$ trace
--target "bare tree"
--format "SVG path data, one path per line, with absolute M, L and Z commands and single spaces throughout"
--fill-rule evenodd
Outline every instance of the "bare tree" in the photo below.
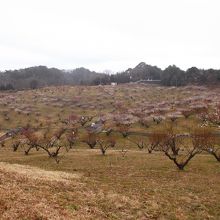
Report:
M 189 138 L 189 135 L 180 135 L 175 133 L 173 126 L 168 126 L 163 129 L 158 137 L 160 137 L 159 140 L 160 144 L 159 145 L 162 152 L 164 152 L 167 157 L 177 166 L 179 170 L 184 170 L 184 168 L 194 156 L 202 151 L 203 150 L 199 149 L 196 145 L 190 145 L 186 140 L 186 138 Z M 181 154 L 179 153 L 180 149 L 183 150 Z
M 195 155 L 201 152 L 202 151 L 195 147 L 191 147 L 193 148 L 185 148 L 186 153 L 187 154 L 183 156 L 182 159 L 178 159 L 177 156 L 176 156 L 171 153 L 170 154 L 169 148 L 165 148 L 165 150 L 164 151 L 166 156 L 175 163 L 175 164 L 180 170 L 184 170 L 184 168 Z
M 150 122 L 148 118 L 143 117 L 139 117 L 139 123 L 146 128 L 149 128 L 150 126 Z
M 63 146 L 64 148 L 64 146 L 61 142 L 61 138 L 64 134 L 65 133 L 65 129 L 63 128 L 61 128 L 52 135 L 48 134 L 43 134 L 43 137 L 38 137 L 33 131 L 29 130 L 24 133 L 25 136 L 27 140 L 27 142 L 26 142 L 29 147 L 28 148 L 25 152 L 26 155 L 28 155 L 29 151 L 34 148 L 36 148 L 36 150 L 42 149 L 43 150 L 47 153 L 49 157 L 54 159 L 56 162 L 57 164 L 60 161 L 58 157 L 60 151 Z M 47 130 L 46 130 L 46 133 L 49 131 Z
M 154 115 L 153 120 L 156 124 L 160 124 L 163 120 L 163 117 L 159 116 L 155 116 Z
M 129 132 L 131 125 L 130 123 L 125 123 L 119 122 L 115 125 L 117 126 L 117 131 L 122 134 L 122 135 L 125 139 L 129 134 Z
M 193 115 L 193 111 L 190 109 L 185 109 L 181 111 L 182 115 L 187 119 L 188 118 L 192 115 Z
M 180 148 L 178 144 L 178 143 L 180 140 L 180 138 L 179 138 L 177 133 L 176 132 L 173 124 L 169 125 L 168 124 L 165 128 L 164 126 L 164 133 L 165 137 L 164 135 L 163 145 L 163 149 L 167 148 L 173 152 L 171 153 L 175 156 L 177 156 L 179 152 Z
M 79 120 L 79 124 L 80 122 L 81 126 L 85 126 L 88 122 L 93 121 L 91 120 L 95 117 L 93 116 L 81 116 Z
M 122 145 L 120 152 L 123 158 L 125 157 L 128 151 L 129 150 L 127 150 L 125 145 Z
M 38 152 L 39 148 L 39 138 L 34 132 L 32 129 L 26 129 L 23 133 L 23 134 L 26 139 L 25 144 L 23 144 L 28 146 L 28 147 L 25 151 L 25 155 L 28 155 L 31 149 L 35 148 Z
M 14 152 L 18 150 L 19 146 L 21 145 L 21 141 L 19 140 L 17 140 L 12 143 L 12 147 Z
M 217 161 L 220 162 L 220 147 L 219 142 L 220 144 L 219 138 L 214 134 L 214 130 L 210 128 L 206 127 L 198 128 L 194 129 L 194 131 L 192 135 L 193 143 L 196 147 L 209 153 L 214 156 Z
M 200 114 L 200 116 L 202 120 L 207 122 L 213 125 L 218 126 L 220 125 L 220 104 L 215 104 L 217 105 L 213 107 L 215 108 L 213 109 L 208 112 L 208 115 L 207 113 L 203 114 Z
M 159 130 L 153 130 L 155 131 L 151 133 L 148 138 L 149 142 L 147 148 L 148 148 L 148 152 L 151 153 L 152 153 L 153 150 L 161 150 L 166 139 L 166 135 L 163 131 Z
M 99 149 L 100 149 L 103 156 L 106 154 L 107 149 L 115 147 L 116 142 L 115 141 L 113 138 L 99 138 L 97 139 L 97 143 L 99 147 Z
M 94 149 L 97 143 L 97 134 L 93 132 L 91 132 L 93 133 L 89 132 L 83 137 L 82 142 L 86 143 L 91 149 Z
M 142 140 L 144 139 L 140 137 L 134 138 L 136 137 L 131 137 L 127 139 L 134 144 L 141 150 L 142 150 L 147 146 L 146 141 Z
M 78 139 L 78 129 L 70 129 L 66 131 L 65 134 L 67 144 L 66 148 L 67 152 L 68 150 L 73 148 L 73 147 L 76 143 Z

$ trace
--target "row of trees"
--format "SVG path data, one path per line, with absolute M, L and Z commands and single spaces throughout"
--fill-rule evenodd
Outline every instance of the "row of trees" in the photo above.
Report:
M 211 154 L 216 158 L 219 163 L 220 161 L 220 153 L 219 138 L 214 135 L 211 129 L 203 127 L 203 128 L 198 127 L 192 130 L 191 134 L 180 134 L 176 133 L 173 126 L 168 126 L 167 128 L 154 132 L 150 138 L 150 142 L 153 150 L 158 150 L 165 153 L 163 154 L 172 161 L 173 161 L 176 166 L 182 171 L 186 165 L 198 154 L 203 152 L 207 152 Z
M 0 91 L 9 90 L 14 90 L 14 86 L 13 88 L 12 84 L 4 84 L 0 85 Z
M 49 128 L 33 128 L 29 127 L 22 129 L 20 133 L 16 133 L 12 142 L 13 151 L 17 151 L 19 147 L 24 149 L 25 154 L 28 155 L 31 150 L 41 150 L 48 154 L 49 157 L 54 159 L 58 164 L 60 160 L 59 154 L 63 149 L 68 151 L 81 143 L 87 144 L 89 148 L 93 149 L 96 148 L 100 149 L 102 155 L 105 155 L 107 150 L 118 145 L 125 156 L 128 141 L 129 143 L 136 146 L 141 150 L 147 150 L 150 154 L 154 152 L 161 152 L 177 166 L 181 170 L 198 154 L 204 152 L 208 153 L 214 156 L 219 163 L 220 161 L 220 138 L 215 127 L 220 125 L 220 108 L 219 104 L 216 108 L 205 113 L 205 119 L 202 111 L 198 114 L 201 119 L 201 124 L 185 133 L 180 131 L 177 123 L 177 119 L 164 123 L 155 121 L 156 128 L 151 129 L 151 133 L 137 132 L 131 132 L 132 121 L 126 115 L 122 115 L 119 117 L 115 116 L 110 123 L 102 118 L 95 122 L 91 122 L 95 117 L 87 116 L 80 117 L 76 115 L 70 115 L 67 119 L 63 121 L 64 126 L 57 130 L 52 130 Z M 140 115 L 139 122 L 144 130 L 149 128 L 149 123 L 147 126 L 142 122 L 142 118 Z M 188 120 L 189 115 L 187 114 L 186 120 Z M 212 129 L 210 125 L 215 126 Z M 121 137 L 118 136 L 119 133 Z
M 69 71 L 65 71 L 54 68 L 48 68 L 44 66 L 32 67 L 24 69 L 2 72 L 0 72 L 0 80 L 2 83 L 0 86 L 0 90 L 21 89 L 33 89 L 45 86 L 58 85 L 104 85 L 109 84 L 113 82 L 118 83 L 124 83 L 135 82 L 141 80 L 161 80 L 161 84 L 167 86 L 181 86 L 186 85 L 191 83 L 195 84 L 214 84 L 220 82 L 220 70 L 209 69 L 207 70 L 202 70 L 195 67 L 190 68 L 186 71 L 184 71 L 175 66 L 170 66 L 163 70 L 155 66 L 148 65 L 142 62 L 134 68 L 130 68 L 123 72 L 112 74 L 109 72 L 99 73 L 83 68 L 78 68 L 74 70 Z
M 177 132 L 173 123 L 159 128 L 153 131 L 149 134 L 145 136 L 136 134 L 135 136 L 118 131 L 122 134 L 122 138 L 126 139 L 136 146 L 141 150 L 147 150 L 150 154 L 154 152 L 163 152 L 165 156 L 171 160 L 182 171 L 188 163 L 198 154 L 202 152 L 206 152 L 214 156 L 219 163 L 220 161 L 220 152 L 219 137 L 215 135 L 210 128 L 202 127 L 204 128 L 198 127 L 193 129 L 190 133 L 186 134 L 177 133 Z M 19 147 L 23 148 L 26 155 L 28 155 L 31 150 L 43 150 L 49 157 L 54 159 L 58 164 L 60 160 L 59 154 L 62 149 L 68 151 L 81 142 L 86 143 L 90 149 L 98 148 L 104 156 L 107 150 L 116 146 L 118 140 L 114 135 L 110 135 L 106 132 L 87 132 L 86 135 L 80 138 L 78 131 L 78 129 L 62 128 L 53 133 L 45 132 L 41 136 L 33 129 L 29 128 L 23 130 L 23 132 L 14 138 L 12 145 L 14 151 L 17 151 Z M 123 151 L 127 148 L 122 143 L 121 150 Z
M 195 67 L 190 68 L 186 71 L 184 71 L 174 65 L 173 66 L 169 66 L 163 71 L 157 67 L 148 65 L 141 63 L 133 69 L 129 69 L 124 72 L 113 75 L 107 75 L 102 78 L 100 77 L 95 79 L 93 83 L 97 85 L 98 84 L 108 84 L 112 82 L 120 83 L 124 83 L 135 82 L 141 80 L 161 80 L 161 85 L 168 86 L 183 86 L 189 84 L 215 84 L 220 82 L 220 70 L 216 70 L 212 69 L 206 70 L 199 69 Z
M 68 71 L 60 70 L 56 68 L 48 68 L 45 66 L 37 66 L 23 69 L 15 70 L 9 70 L 4 72 L 0 72 L 0 90 L 10 90 L 15 89 L 19 90 L 24 89 L 34 89 L 47 86 L 71 85 L 78 85 L 82 84 L 87 85 L 91 85 L 95 78 L 100 76 L 105 78 L 105 74 L 96 73 L 84 68 L 79 68 L 72 70 Z

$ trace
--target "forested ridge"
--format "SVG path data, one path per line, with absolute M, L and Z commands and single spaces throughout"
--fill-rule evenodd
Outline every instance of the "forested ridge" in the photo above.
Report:
M 119 84 L 122 83 L 136 82 L 142 80 L 160 80 L 161 85 L 168 86 L 182 86 L 190 84 L 209 85 L 216 84 L 220 83 L 220 70 L 210 69 L 199 69 L 195 67 L 191 67 L 185 71 L 181 69 L 174 65 L 170 66 L 163 70 L 155 66 L 148 65 L 142 62 L 133 68 L 130 68 L 123 72 L 119 72 L 115 74 L 103 73 L 98 73 L 94 71 L 91 71 L 83 67 L 72 70 L 62 70 L 55 68 L 49 68 L 45 66 L 39 66 L 16 70 L 8 70 L 0 73 L 0 90 L 10 90 L 33 89 L 47 86 L 70 85 L 97 85 L 101 84 L 103 85 L 110 84 L 114 82 Z

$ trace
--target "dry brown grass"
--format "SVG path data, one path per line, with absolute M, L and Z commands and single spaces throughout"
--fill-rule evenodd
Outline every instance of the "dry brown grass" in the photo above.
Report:
M 145 151 L 139 151 L 131 142 L 114 133 L 117 143 L 116 150 L 108 150 L 106 156 L 101 156 L 99 149 L 86 150 L 86 145 L 81 143 L 68 153 L 62 152 L 62 159 L 58 165 L 54 160 L 48 158 L 46 154 L 41 151 L 31 151 L 29 156 L 24 156 L 24 149 L 20 149 L 16 152 L 12 152 L 10 140 L 6 146 L 0 148 L 0 198 L 0 219 L 7 220 L 22 219 L 33 219 L 37 220 L 46 219 L 129 219 L 177 219 L 181 220 L 196 219 L 220 219 L 220 167 L 213 157 L 207 154 L 201 154 L 195 157 L 186 168 L 186 171 L 178 171 L 172 162 L 165 158 L 162 153 L 154 153 L 150 155 Z M 106 113 L 111 113 L 114 109 L 112 102 L 122 103 L 124 107 L 130 110 L 140 109 L 147 104 L 156 106 L 164 101 L 168 102 L 168 108 L 171 113 L 186 106 L 186 104 L 180 105 L 175 101 L 182 101 L 189 98 L 189 91 L 191 96 L 199 99 L 198 103 L 203 102 L 202 96 L 207 97 L 209 92 L 213 103 L 218 99 L 219 88 L 210 89 L 190 88 L 173 88 L 133 85 L 122 85 L 114 87 L 109 86 L 101 87 L 54 87 L 30 91 L 23 91 L 11 94 L 4 94 L 5 98 L 0 100 L 0 132 L 4 133 L 6 128 L 14 128 L 18 126 L 24 126 L 29 123 L 34 127 L 49 125 L 53 127 L 63 126 L 58 117 L 65 119 L 72 113 L 83 115 L 98 115 Z M 198 122 L 196 116 L 188 119 L 178 119 L 178 129 L 184 132 Z M 132 126 L 131 131 L 154 130 L 158 126 L 151 120 L 149 129 L 144 128 L 136 123 Z M 33 109 L 30 115 L 20 114 L 13 109 L 31 105 Z M 5 104 L 10 96 L 14 96 L 16 101 Z M 126 146 L 127 153 L 123 156 L 121 146 Z M 5 120 L 5 110 L 10 120 Z M 40 112 L 40 116 L 36 116 L 35 112 Z
M 39 180 L 52 181 L 65 182 L 72 181 L 70 180 L 80 178 L 80 175 L 78 174 L 74 174 L 58 171 L 49 171 L 43 170 L 39 168 L 30 166 L 29 165 L 9 164 L 4 162 L 0 162 L 0 170 L 3 172 L 8 172 L 12 173 L 12 172 L 30 179 Z
M 178 171 L 175 166 L 160 153 L 154 153 L 150 155 L 145 152 L 130 149 L 124 158 L 119 151 L 111 150 L 105 157 L 101 156 L 99 150 L 73 150 L 64 157 L 58 166 L 53 160 L 45 160 L 45 155 L 41 152 L 34 152 L 30 155 L 25 157 L 21 152 L 14 153 L 6 150 L 1 151 L 0 158 L 8 163 L 1 163 L 0 168 L 1 179 L 0 190 L 1 198 L 0 207 L 2 219 L 218 219 L 220 212 L 220 173 L 219 164 L 210 156 L 206 154 L 199 155 L 190 164 L 186 171 Z M 9 165 L 8 162 L 13 163 L 26 164 L 24 165 Z M 21 169 L 25 171 L 18 171 Z
M 119 210 L 124 217 L 131 219 L 134 217 L 130 212 L 130 208 L 134 209 L 140 207 L 140 204 L 136 201 L 131 200 L 129 197 L 115 193 L 109 192 L 104 192 L 101 188 L 93 191 L 87 187 L 80 180 L 78 174 L 53 171 L 47 171 L 37 168 L 24 165 L 1 163 L 0 168 L 1 183 L 0 186 L 0 213 L 1 219 L 81 219 L 107 219 L 109 214 L 117 216 L 117 213 L 111 213 L 111 209 L 107 212 L 102 208 L 111 204 L 114 210 Z
M 39 179 L 39 175 L 32 174 L 23 172 L 18 172 L 18 165 L 12 165 L 9 169 L 9 166 L 4 163 L 3 168 L 1 163 L 0 176 L 1 176 L 0 199 L 0 211 L 1 219 L 72 219 L 71 213 L 64 209 L 58 204 L 56 199 L 56 195 L 53 194 L 52 190 L 57 188 L 62 187 L 63 182 L 51 181 L 54 177 L 48 179 L 48 173 L 44 174 L 42 170 L 41 173 L 43 176 L 47 176 L 45 180 Z M 24 166 L 20 166 L 19 168 L 28 169 Z

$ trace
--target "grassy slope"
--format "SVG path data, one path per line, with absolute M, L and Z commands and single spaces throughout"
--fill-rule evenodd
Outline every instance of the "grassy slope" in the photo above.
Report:
M 47 179 L 38 179 L 33 169 L 33 175 L 26 174 L 19 172 L 17 166 L 12 166 L 12 170 L 5 169 L 5 164 L 0 164 L 0 213 L 1 219 L 132 219 L 217 219 L 220 215 L 220 170 L 219 165 L 212 156 L 204 154 L 196 156 L 183 173 L 178 171 L 172 162 L 159 153 L 150 155 L 145 152 L 139 151 L 132 145 L 127 143 L 129 150 L 124 158 L 121 151 L 107 151 L 107 156 L 103 157 L 98 150 L 87 150 L 86 146 L 82 144 L 67 154 L 63 153 L 64 155 L 59 165 L 49 159 L 43 152 L 33 152 L 28 156 L 24 156 L 23 150 L 14 153 L 7 147 L 0 149 L 0 160 L 14 164 L 30 165 L 41 168 L 41 172 L 49 176 L 43 170 L 62 171 L 81 175 L 79 179 L 73 179 L 64 182 L 58 177 L 57 181 Z M 190 91 L 178 88 L 130 86 L 107 87 L 73 87 L 53 88 L 31 91 L 26 91 L 14 94 L 16 101 L 5 105 L 1 103 L 0 124 L 1 129 L 23 126 L 28 123 L 33 126 L 48 125 L 60 126 L 61 124 L 58 120 L 58 113 L 63 120 L 72 112 L 82 114 L 91 115 L 110 112 L 113 110 L 111 102 L 123 103 L 129 109 L 138 107 L 146 102 L 154 104 L 163 101 L 176 101 L 204 94 L 208 91 Z M 29 116 L 14 112 L 13 108 L 21 107 L 23 105 L 31 105 L 34 109 Z M 181 119 L 177 122 L 181 130 L 196 123 L 196 118 Z M 54 103 L 50 98 L 61 98 L 61 101 L 54 102 L 60 104 L 64 97 L 72 101 L 64 103 L 64 107 L 54 106 Z M 117 135 L 118 150 L 124 140 Z M 4 119 L 4 111 L 8 111 L 9 121 Z M 131 129 L 142 130 L 141 126 L 135 125 Z M 150 130 L 158 127 L 151 124 Z M 41 112 L 40 116 L 36 116 L 34 112 Z M 49 101 L 44 102 L 43 98 L 47 98 Z M 24 171 L 27 167 L 19 167 Z M 13 107 L 10 111 L 9 104 Z M 216 89 L 216 94 L 220 91 Z M 83 107 L 79 105 L 88 105 Z
M 53 160 L 48 160 L 45 155 L 40 152 L 34 152 L 30 155 L 25 157 L 22 152 L 11 153 L 6 150 L 1 152 L 1 161 L 6 161 L 12 163 L 26 164 L 44 169 L 55 171 L 64 171 L 70 173 L 82 175 L 80 179 L 70 181 L 67 183 L 52 181 L 42 181 L 36 182 L 29 178 L 24 178 L 21 174 L 8 172 L 4 178 L 16 185 L 16 189 L 4 191 L 5 185 L 4 180 L 1 184 L 1 213 L 10 212 L 11 207 L 14 203 L 12 195 L 16 193 L 16 198 L 18 205 L 22 210 L 30 206 L 27 202 L 22 200 L 22 197 L 27 195 L 27 201 L 34 199 L 33 207 L 26 211 L 24 217 L 32 218 L 33 212 L 37 206 L 37 201 L 42 194 L 49 207 L 48 217 L 52 214 L 56 204 L 59 217 L 67 215 L 70 219 L 74 217 L 80 219 L 179 219 L 217 219 L 220 215 L 220 172 L 219 165 L 213 158 L 208 155 L 199 155 L 191 163 L 186 170 L 182 172 L 178 171 L 171 162 L 166 159 L 159 152 L 152 155 L 146 153 L 130 150 L 124 158 L 119 151 L 109 151 L 106 157 L 101 156 L 99 151 L 79 149 L 65 155 L 58 166 Z M 34 214 L 41 216 L 39 212 L 34 211 Z M 1 176 L 4 173 L 0 168 Z M 6 199 L 5 193 L 9 194 Z M 7 177 L 11 175 L 12 179 Z M 22 181 L 18 180 L 22 177 Z

